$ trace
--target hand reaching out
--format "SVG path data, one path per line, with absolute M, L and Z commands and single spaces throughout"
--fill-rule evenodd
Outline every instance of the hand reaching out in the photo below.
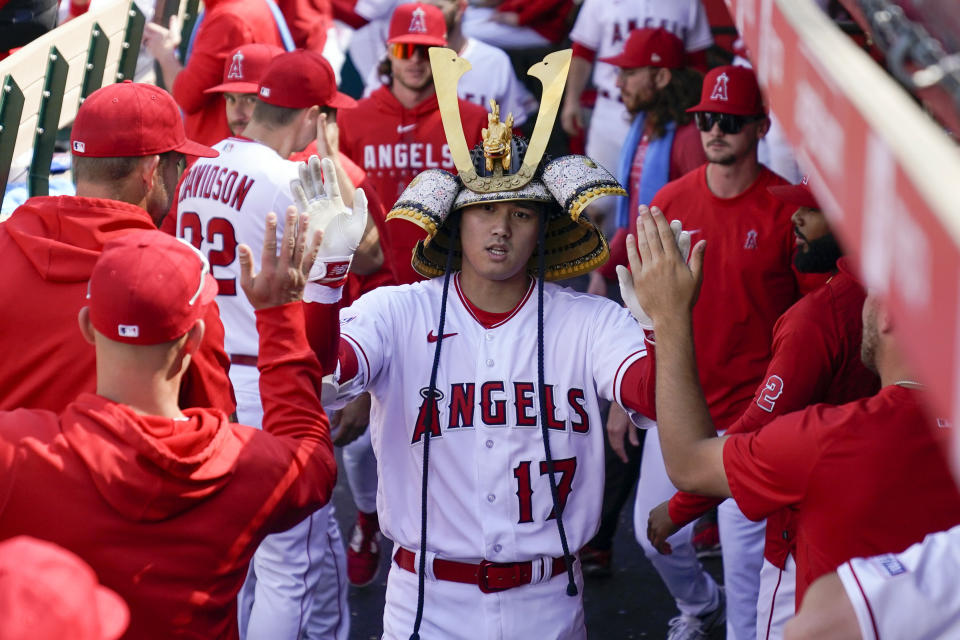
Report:
M 362 188 L 356 191 L 352 210 L 345 205 L 341 196 L 339 184 L 333 162 L 330 158 L 320 159 L 313 155 L 307 163 L 301 163 L 299 168 L 300 178 L 291 182 L 291 188 L 297 208 L 308 216 L 308 235 L 318 230 L 324 231 L 324 239 L 308 279 L 332 287 L 340 287 L 346 278 L 353 255 L 360 243 L 367 223 L 367 201 Z
M 616 269 L 621 295 L 625 304 L 642 328 L 649 330 L 653 330 L 653 322 L 638 300 L 634 287 L 634 282 L 630 270 L 619 264 Z M 669 226 L 684 263 L 688 260 L 690 253 L 690 234 L 682 230 L 682 223 L 678 220 L 673 220 Z M 628 254 L 632 246 L 636 251 L 636 240 L 629 234 L 627 238 Z M 639 210 L 641 215 L 645 213 L 649 214 L 649 209 L 644 205 L 640 205 Z M 638 230 L 640 227 L 640 219 L 638 215 Z
M 255 309 L 262 309 L 301 300 L 308 273 L 313 264 L 323 238 L 322 232 L 313 233 L 310 245 L 306 243 L 307 233 L 296 234 L 298 229 L 306 229 L 306 215 L 298 217 L 297 209 L 291 205 L 287 210 L 284 231 L 278 250 L 276 231 L 277 227 L 277 215 L 272 212 L 267 214 L 260 273 L 254 274 L 252 250 L 245 244 L 239 245 L 240 278 L 243 291 Z
M 652 509 L 649 515 L 647 529 L 647 537 L 653 547 L 660 553 L 664 555 L 670 555 L 672 552 L 672 546 L 667 542 L 667 538 L 671 536 L 680 529 L 670 518 L 668 505 L 670 501 L 665 501 Z
M 660 322 L 676 320 L 688 316 L 697 298 L 702 280 L 703 259 L 706 243 L 703 239 L 693 247 L 688 266 L 685 256 L 684 244 L 689 245 L 689 235 L 684 242 L 684 232 L 677 236 L 658 208 L 641 207 L 637 222 L 637 238 L 630 234 L 627 238 L 627 251 L 631 274 L 632 291 L 625 292 L 624 301 L 632 293 L 638 308 L 654 327 Z

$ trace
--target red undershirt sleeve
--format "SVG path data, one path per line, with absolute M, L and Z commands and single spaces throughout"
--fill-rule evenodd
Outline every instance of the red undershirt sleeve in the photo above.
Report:
M 592 64 L 596 58 L 596 51 L 586 46 L 574 41 L 572 47 L 572 55 L 583 59 Z
M 655 360 L 652 345 L 648 344 L 647 356 L 639 359 L 630 364 L 627 370 L 624 374 L 620 392 L 621 400 L 624 407 L 637 412 L 652 420 L 656 420 L 655 401 Z
M 334 373 L 338 364 L 340 365 L 340 374 L 339 378 L 341 382 L 349 380 L 356 376 L 359 371 L 359 363 L 354 349 L 339 333 L 339 304 L 305 303 L 304 310 L 307 338 L 319 361 L 324 375 Z

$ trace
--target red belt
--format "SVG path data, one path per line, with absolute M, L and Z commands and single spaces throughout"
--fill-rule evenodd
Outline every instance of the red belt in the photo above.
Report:
M 231 364 L 246 366 L 257 367 L 258 360 L 257 356 L 238 354 L 229 354 Z
M 433 574 L 438 580 L 442 580 L 475 585 L 484 593 L 494 593 L 530 583 L 533 574 L 531 561 L 506 563 L 495 563 L 485 560 L 477 564 L 465 563 L 435 558 L 433 562 Z M 393 557 L 399 567 L 412 573 L 417 573 L 416 554 L 400 546 Z M 550 578 L 563 574 L 567 569 L 563 558 L 553 558 Z

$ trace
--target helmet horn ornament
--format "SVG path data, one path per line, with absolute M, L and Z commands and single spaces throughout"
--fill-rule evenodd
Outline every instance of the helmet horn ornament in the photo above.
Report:
M 499 160 L 500 169 L 492 176 L 479 176 L 475 168 L 464 136 L 458 101 L 457 90 L 460 77 L 473 67 L 449 48 L 431 47 L 429 53 L 444 130 L 452 157 L 463 185 L 474 192 L 485 193 L 519 189 L 533 179 L 542 160 L 559 110 L 573 53 L 569 49 L 551 53 L 529 69 L 528 74 L 539 79 L 543 86 L 541 103 L 534 129 L 520 168 L 515 174 L 503 175 L 503 170 L 510 165 L 510 137 L 504 138 L 503 133 L 512 128 L 512 113 L 505 124 L 499 120 L 499 107 L 491 101 L 493 111 L 489 116 L 489 126 L 484 131 L 484 149 L 488 159 L 488 170 L 495 170 L 494 160 Z M 506 147 L 506 155 L 502 152 L 501 147 Z

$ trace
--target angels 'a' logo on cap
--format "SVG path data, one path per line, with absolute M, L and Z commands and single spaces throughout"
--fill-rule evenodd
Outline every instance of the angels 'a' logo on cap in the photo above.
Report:
M 259 91 L 259 95 L 262 97 L 269 98 L 271 92 L 269 87 L 261 87 Z
M 716 79 L 716 81 L 710 97 L 711 100 L 728 101 L 728 84 L 729 78 L 726 73 L 721 73 Z
M 801 178 L 800 184 L 805 186 L 808 185 L 809 177 L 805 175 Z
M 85 143 L 81 141 L 73 141 L 73 151 L 79 153 L 85 153 Z
M 233 57 L 227 75 L 227 79 L 232 80 L 243 80 L 244 76 L 242 64 L 244 55 L 238 51 Z
M 425 18 L 425 11 L 419 7 L 413 11 L 410 23 L 408 29 L 408 33 L 427 33 L 427 30 Z

